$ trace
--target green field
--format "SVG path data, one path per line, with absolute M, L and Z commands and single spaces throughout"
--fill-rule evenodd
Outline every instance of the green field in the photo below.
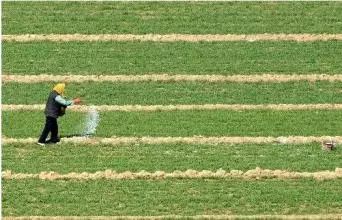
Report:
M 291 135 L 300 136 L 309 136 L 340 135 L 342 128 L 341 119 L 342 115 L 339 110 L 284 111 L 258 110 L 240 111 L 212 110 L 214 111 L 181 111 L 159 112 L 100 112 L 101 122 L 98 127 L 95 135 L 100 137 L 123 136 L 192 136 L 196 135 L 211 136 L 287 136 Z M 45 117 L 41 111 L 18 111 L 12 112 L 6 111 L 2 113 L 3 135 L 10 137 L 35 137 L 39 136 L 45 121 Z M 83 129 L 81 125 L 85 118 L 85 113 L 67 112 L 68 116 L 60 120 L 60 133 L 63 135 L 69 135 L 77 133 Z M 37 125 L 32 128 L 32 124 Z
M 157 82 L 140 82 L 120 83 L 100 82 L 68 83 L 66 91 L 66 95 L 80 96 L 86 105 L 126 105 L 131 104 L 150 105 L 191 104 L 215 104 L 219 103 L 232 104 L 278 104 L 299 104 L 322 103 L 342 103 L 342 82 L 301 82 L 275 83 L 228 83 L 182 82 L 169 82 L 165 83 Z M 6 83 L 2 90 L 2 104 L 44 104 L 47 98 L 46 95 L 53 87 L 53 83 L 37 83 L 33 84 L 15 83 Z M 17 91 L 24 91 L 31 95 L 23 96 Z
M 165 73 L 188 74 L 222 74 L 226 75 L 272 73 L 302 74 L 313 73 L 338 74 L 342 73 L 342 64 L 339 59 L 342 52 L 342 42 L 337 41 L 302 43 L 294 42 L 202 42 L 198 43 L 182 42 L 161 43 L 157 42 L 67 42 L 62 43 L 46 42 L 32 42 L 28 43 L 6 42 L 3 46 L 3 74 L 40 74 L 44 73 L 65 74 L 81 74 L 85 75 L 92 74 L 131 74 Z
M 300 2 L 282 3 L 266 2 L 256 3 L 229 2 L 225 3 L 215 2 L 190 2 L 186 3 L 166 2 L 151 3 L 145 2 L 110 3 L 106 2 L 60 2 L 52 4 L 45 2 L 10 2 L 3 2 L 3 34 L 39 33 L 43 34 L 52 33 L 84 33 L 88 34 L 111 33 L 143 34 L 148 33 L 162 33 L 220 34 L 227 33 L 239 34 L 252 33 L 340 33 L 342 28 L 341 22 L 342 17 L 341 13 L 342 5 L 337 2 Z
M 329 181 L 297 180 L 293 181 L 271 180 L 259 181 L 227 180 L 166 180 L 160 181 L 138 180 L 106 181 L 108 180 L 83 182 L 77 181 L 70 181 L 13 180 L 4 182 L 4 215 L 11 215 L 44 215 L 56 216 L 62 214 L 68 216 L 83 214 L 88 216 L 105 215 L 165 215 L 170 214 L 189 215 L 212 214 L 255 214 L 262 213 L 273 214 L 277 213 L 282 214 L 296 213 L 301 214 L 341 212 L 341 202 L 342 195 L 341 180 Z
M 7 145 L 3 150 L 3 170 L 11 170 L 15 172 L 38 173 L 44 171 L 55 171 L 60 173 L 81 172 L 90 172 L 103 171 L 107 169 L 115 170 L 119 172 L 123 172 L 128 170 L 137 172 L 141 170 L 152 172 L 159 170 L 171 172 L 175 170 L 185 170 L 189 169 L 202 170 L 216 170 L 220 168 L 227 170 L 237 169 L 244 171 L 254 169 L 258 166 L 264 169 L 277 169 L 295 171 L 302 171 L 313 172 L 319 170 L 333 170 L 341 165 L 342 154 L 340 148 L 333 152 L 323 152 L 318 144 L 293 145 L 279 144 L 247 144 L 227 145 L 221 144 L 217 145 L 177 144 L 150 145 L 146 144 L 136 144 L 123 146 L 99 145 L 88 145 L 66 144 L 56 147 L 42 148 L 37 145 L 30 144 L 26 145 L 20 144 Z M 93 155 L 92 160 L 89 159 L 89 155 Z
M 211 215 L 215 218 L 221 215 L 288 215 L 335 214 L 342 215 L 342 179 L 322 180 L 311 178 L 285 179 L 241 179 L 232 177 L 219 179 L 205 178 L 140 179 L 112 180 L 101 179 L 91 180 L 44 180 L 36 178 L 18 179 L 2 179 L 2 216 L 47 216 L 61 218 L 65 216 L 122 216 L 139 216 L 180 215 L 186 219 L 199 215 Z M 4 41 L 2 45 L 2 74 L 32 75 L 43 74 L 60 75 L 121 75 L 169 74 L 198 75 L 215 74 L 219 75 L 302 74 L 342 74 L 342 40 L 304 42 L 263 40 L 252 42 L 154 42 L 132 41 L 59 42 L 39 41 L 22 43 Z M 342 34 L 342 4 L 338 2 L 2 2 L 2 34 L 9 35 L 38 34 L 274 34 Z M 321 143 L 293 144 L 268 143 L 264 144 L 187 144 L 183 143 L 133 144 L 84 144 L 68 143 L 62 138 L 62 144 L 42 147 L 32 143 L 12 143 L 2 144 L 2 170 L 9 170 L 15 173 L 35 174 L 51 170 L 60 174 L 104 171 L 109 169 L 121 172 L 158 171 L 173 172 L 177 170 L 240 170 L 245 171 L 257 168 L 298 172 L 333 171 L 337 168 L 342 168 L 341 142 L 334 151 L 321 151 Z M 341 110 L 176 110 L 172 111 L 126 111 L 100 112 L 100 122 L 93 138 L 108 137 L 138 137 L 249 136 L 253 137 L 320 136 L 342 136 Z M 164 82 L 151 80 L 142 82 L 97 82 L 67 83 L 66 92 L 67 97 L 81 97 L 84 105 L 115 105 L 268 104 L 342 104 L 342 83 L 337 81 L 256 82 L 252 83 L 170 81 Z M 2 110 L 2 137 L 38 139 L 45 122 L 43 110 Z M 2 81 L 2 104 L 44 104 L 54 83 Z M 63 136 L 83 133 L 86 114 L 67 110 L 66 115 L 59 119 L 59 133 Z

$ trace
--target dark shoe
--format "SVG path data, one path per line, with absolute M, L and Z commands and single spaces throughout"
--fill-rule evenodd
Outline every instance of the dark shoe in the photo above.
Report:
M 55 144 L 60 142 L 60 138 L 56 138 L 58 139 L 51 139 L 47 140 L 47 143 L 50 144 Z
M 45 146 L 45 143 L 39 142 L 36 143 L 41 146 Z

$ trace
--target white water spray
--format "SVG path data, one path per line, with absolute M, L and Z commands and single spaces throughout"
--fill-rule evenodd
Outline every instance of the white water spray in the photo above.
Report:
M 86 136 L 93 135 L 96 131 L 96 129 L 99 123 L 100 119 L 99 113 L 98 112 L 95 106 L 90 106 L 89 110 L 86 117 L 85 125 L 83 131 L 83 135 Z

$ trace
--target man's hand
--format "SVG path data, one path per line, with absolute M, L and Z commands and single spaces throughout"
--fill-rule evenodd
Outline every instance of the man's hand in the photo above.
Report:
M 81 102 L 80 98 L 75 98 L 74 100 L 73 98 L 73 103 L 76 105 L 81 103 Z

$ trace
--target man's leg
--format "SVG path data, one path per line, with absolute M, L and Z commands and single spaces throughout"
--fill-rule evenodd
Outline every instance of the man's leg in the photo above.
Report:
M 50 118 L 52 117 L 46 117 L 46 120 L 44 128 L 40 137 L 38 141 L 38 143 L 46 143 L 46 139 L 49 133 L 52 129 L 52 124 Z
M 55 118 L 53 118 L 52 123 L 51 137 L 50 142 L 55 143 L 59 142 L 60 140 L 58 136 L 58 128 L 57 119 Z

